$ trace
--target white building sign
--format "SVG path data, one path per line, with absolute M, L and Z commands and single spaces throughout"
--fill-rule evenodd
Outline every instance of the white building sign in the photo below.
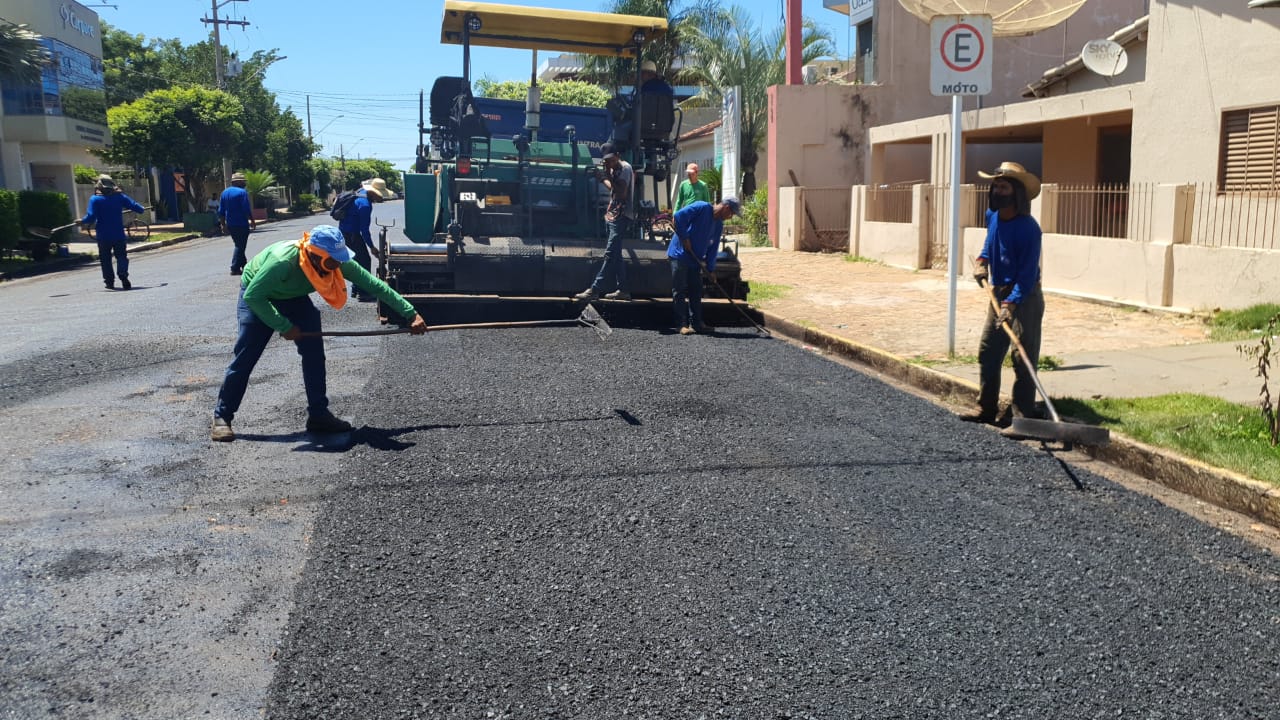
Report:
M 850 25 L 855 26 L 872 19 L 874 12 L 874 0 L 849 0 L 849 7 Z

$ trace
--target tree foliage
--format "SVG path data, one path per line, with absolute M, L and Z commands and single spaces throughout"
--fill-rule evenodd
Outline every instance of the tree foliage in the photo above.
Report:
M 205 184 L 214 169 L 220 167 L 222 157 L 232 152 L 243 135 L 243 127 L 238 120 L 244 109 L 238 99 L 224 92 L 197 87 L 188 87 L 153 91 L 133 102 L 108 109 L 108 123 L 114 143 L 101 154 L 109 161 L 132 165 L 174 166 L 184 170 L 190 195 L 197 209 L 203 209 L 206 197 Z
M 28 29 L 26 25 L 20 25 L 0 20 L 0 79 L 22 84 L 40 82 L 43 68 L 53 60 L 41 41 L 42 36 Z
M 103 21 L 101 25 L 106 106 L 110 107 L 139 99 L 148 92 L 169 87 L 172 83 L 162 76 L 162 57 L 157 48 L 159 43 L 140 34 L 135 35 L 114 27 Z
M 668 30 L 662 37 L 643 45 L 642 59 L 654 61 L 659 73 L 669 81 L 675 78 L 678 66 L 687 60 L 688 44 L 687 35 L 703 18 L 712 17 L 720 11 L 719 0 L 697 0 L 687 3 L 669 0 L 613 0 L 607 12 L 642 16 L 665 18 L 668 23 Z M 611 94 L 617 92 L 621 86 L 633 85 L 638 69 L 634 60 L 592 55 L 584 58 L 583 78 L 610 89 Z
M 596 85 L 581 80 L 555 80 L 539 84 L 542 102 L 574 106 L 603 108 L 610 98 L 609 93 Z M 476 82 L 476 94 L 481 97 L 525 101 L 530 83 L 522 81 L 494 81 L 487 78 L 482 78 Z
M 689 53 L 679 78 L 682 83 L 698 85 L 700 94 L 688 102 L 693 105 L 705 105 L 722 102 L 724 88 L 739 87 L 741 112 L 740 155 L 742 174 L 742 195 L 751 197 L 756 189 L 755 169 L 767 127 L 767 88 L 785 82 L 785 28 L 778 28 L 766 35 L 761 34 L 748 12 L 740 6 L 733 7 L 702 17 L 696 25 L 691 24 L 683 36 Z M 835 44 L 828 31 L 806 17 L 802 30 L 802 64 L 835 55 Z
M 386 181 L 388 188 L 393 191 L 402 192 L 403 186 L 400 173 L 390 162 L 371 158 L 355 160 L 348 158 L 345 162 L 345 170 L 341 166 L 332 170 L 334 178 L 342 178 L 345 171 L 345 179 L 341 183 L 341 190 L 357 190 L 364 181 L 377 177 L 381 178 Z

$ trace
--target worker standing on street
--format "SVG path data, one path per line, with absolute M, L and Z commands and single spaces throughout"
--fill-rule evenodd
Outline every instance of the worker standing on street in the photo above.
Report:
M 321 224 L 300 240 L 287 240 L 268 246 L 248 263 L 242 275 L 238 312 L 239 329 L 232 362 L 228 367 L 217 398 L 211 430 L 211 440 L 228 442 L 236 439 L 231 424 L 246 392 L 251 373 L 274 332 L 295 343 L 301 359 L 303 379 L 307 400 L 307 432 L 323 433 L 349 432 L 353 426 L 331 414 L 327 395 L 326 372 L 320 313 L 308 296 L 315 291 L 334 309 L 341 309 L 347 301 L 347 281 L 371 294 L 409 321 L 411 334 L 425 334 L 428 325 L 405 298 L 356 263 L 338 228 Z
M 81 225 L 95 224 L 98 252 L 105 288 L 115 290 L 115 277 L 120 279 L 122 288 L 127 291 L 132 287 L 129 277 L 129 264 L 123 214 L 127 209 L 137 213 L 144 213 L 146 209 L 121 191 L 109 175 L 104 174 L 99 176 L 95 184 L 95 194 L 91 199 L 85 216 L 79 221 Z M 112 265 L 112 256 L 116 259 L 114 271 Z
M 989 208 L 986 212 L 987 232 L 982 252 L 976 260 L 974 277 L 980 286 L 990 282 L 1000 308 L 999 313 L 989 304 L 979 346 L 980 386 L 977 408 L 960 416 L 964 421 L 1006 425 L 999 415 L 999 397 L 1002 367 L 1012 342 L 1002 328 L 1002 323 L 1008 322 L 1028 355 L 1027 359 L 1033 368 L 1038 362 L 1045 305 L 1040 280 L 1040 261 L 1042 249 L 1042 230 L 1030 212 L 1030 201 L 1037 197 L 1041 188 L 1040 180 L 1017 163 L 1005 161 L 992 173 L 979 172 L 980 176 L 990 179 Z M 1019 417 L 1038 418 L 1035 381 L 1023 363 L 1014 362 L 1013 413 Z
M 230 275 L 240 275 L 248 261 L 246 254 L 248 237 L 252 229 L 256 229 L 256 223 L 252 216 L 252 209 L 250 199 L 246 189 L 246 178 L 243 173 L 237 172 L 231 175 L 231 186 L 225 189 L 219 199 L 217 214 L 224 229 L 231 237 L 234 246 L 230 269 Z
M 607 231 L 607 237 L 604 261 L 590 287 L 574 296 L 576 300 L 591 302 L 599 297 L 604 286 L 611 281 L 616 289 L 603 297 L 612 300 L 631 300 L 626 280 L 626 266 L 622 254 L 623 240 L 628 235 L 634 215 L 632 207 L 632 192 L 634 173 L 631 165 L 622 159 L 612 143 L 605 143 L 602 147 L 603 171 L 599 177 L 601 183 L 609 190 L 609 199 L 604 217 Z
M 354 256 L 355 261 L 367 272 L 372 272 L 371 250 L 377 251 L 370 230 L 372 219 L 372 204 L 384 201 L 390 198 L 390 192 L 382 178 L 375 178 L 362 185 L 351 208 L 339 222 L 339 227 L 347 245 Z M 352 292 L 357 302 L 373 302 L 373 296 L 366 293 L 353 283 Z
M 741 206 L 736 198 L 728 197 L 713 205 L 703 201 L 697 201 L 677 212 L 673 219 L 675 233 L 670 241 L 667 254 L 671 264 L 673 307 L 676 327 L 680 334 L 711 333 L 715 329 L 703 323 L 702 306 L 702 272 L 710 273 L 714 270 L 723 231 L 723 221 L 732 216 L 741 214 Z
M 689 163 L 686 169 L 687 179 L 681 182 L 678 188 L 676 200 L 674 206 L 674 211 L 678 211 L 696 201 L 711 202 L 710 188 L 702 181 L 698 179 L 699 167 L 696 163 Z

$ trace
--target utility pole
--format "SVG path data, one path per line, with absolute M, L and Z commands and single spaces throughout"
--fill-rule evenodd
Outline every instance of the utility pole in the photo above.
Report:
M 310 98 L 308 93 L 306 97 L 307 129 L 308 127 L 308 140 L 313 142 L 312 131 L 311 119 L 310 110 Z
M 230 20 L 218 18 L 218 8 L 232 2 L 245 2 L 249 0 L 224 0 L 220 3 L 216 0 L 211 0 L 211 10 L 212 18 L 201 18 L 202 24 L 213 24 L 215 59 L 215 73 L 217 88 L 225 91 L 225 83 L 220 34 L 220 25 L 233 25 L 246 26 L 250 23 L 246 20 Z M 231 166 L 229 157 L 222 158 L 224 186 L 230 186 Z M 198 212 L 204 209 L 197 209 Z

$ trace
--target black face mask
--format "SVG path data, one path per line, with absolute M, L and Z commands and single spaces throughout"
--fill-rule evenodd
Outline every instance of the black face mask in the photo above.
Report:
M 989 195 L 989 208 L 995 212 L 1014 205 L 1015 199 L 1013 195 L 1002 195 L 991 192 Z

